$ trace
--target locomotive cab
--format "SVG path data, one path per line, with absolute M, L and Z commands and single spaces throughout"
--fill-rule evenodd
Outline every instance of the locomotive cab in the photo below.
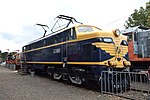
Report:
M 86 25 L 78 25 L 80 26 L 76 26 L 76 31 L 77 39 L 80 40 L 89 40 L 88 43 L 84 44 L 83 43 L 83 48 L 84 56 L 86 56 L 86 60 L 89 59 L 90 59 L 90 62 L 86 63 L 88 64 L 92 63 L 90 64 L 101 65 L 108 66 L 116 68 L 121 68 L 128 67 L 130 66 L 130 62 L 128 60 L 128 49 L 127 38 L 121 34 L 121 32 L 117 29 L 109 32 L 105 31 L 103 31 L 100 29 L 94 26 Z M 84 45 L 86 45 L 86 48 L 84 48 Z M 86 50 L 84 50 L 84 49 L 88 49 Z M 93 60 L 93 64 L 92 62 Z

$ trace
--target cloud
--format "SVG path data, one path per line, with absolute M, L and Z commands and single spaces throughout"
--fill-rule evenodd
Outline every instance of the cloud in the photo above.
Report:
M 12 33 L 0 32 L 0 37 L 7 40 L 14 40 L 15 37 Z
M 20 47 L 22 47 L 18 44 L 17 44 L 11 40 L 7 40 L 0 37 L 0 51 L 1 49 L 4 53 L 6 50 L 6 49 L 10 49 L 11 52 L 15 50 L 18 50 L 18 47 L 21 51 Z

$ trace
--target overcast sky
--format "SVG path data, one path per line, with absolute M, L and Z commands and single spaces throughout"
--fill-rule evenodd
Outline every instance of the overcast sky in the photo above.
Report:
M 128 19 L 129 15 L 133 13 L 134 9 L 138 9 L 142 6 L 145 7 L 146 3 L 150 0 L 0 0 L 0 48 L 4 53 L 8 48 L 10 52 L 11 51 L 17 50 L 21 50 L 22 46 L 33 40 L 42 36 L 43 34 L 43 30 L 39 26 L 35 26 L 36 23 L 46 24 L 51 28 L 55 21 L 54 18 L 59 15 L 62 14 L 74 17 L 75 18 L 82 23 L 96 26 L 102 29 L 116 29 L 114 28 L 124 29 L 124 24 L 127 19 Z

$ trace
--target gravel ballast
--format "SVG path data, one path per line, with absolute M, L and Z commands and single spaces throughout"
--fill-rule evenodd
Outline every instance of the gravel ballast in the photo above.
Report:
M 21 75 L 17 74 L 17 71 L 15 71 L 8 69 L 5 67 L 0 66 L 0 100 L 124 100 L 126 99 L 115 96 L 105 94 L 101 94 L 100 92 L 95 91 L 81 87 L 76 86 L 72 84 L 68 84 L 64 82 L 62 82 L 56 81 L 50 78 L 46 77 L 39 76 L 35 75 L 34 77 L 31 77 L 31 75 Z

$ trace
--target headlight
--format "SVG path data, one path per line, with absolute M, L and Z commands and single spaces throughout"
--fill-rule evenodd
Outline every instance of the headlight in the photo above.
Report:
M 131 66 L 131 63 L 128 61 L 123 61 L 124 66 L 127 67 Z
M 117 66 L 117 62 L 115 61 L 108 61 L 108 65 L 112 67 L 113 67 Z
M 118 37 L 121 33 L 119 29 L 115 29 L 113 32 L 116 37 Z

